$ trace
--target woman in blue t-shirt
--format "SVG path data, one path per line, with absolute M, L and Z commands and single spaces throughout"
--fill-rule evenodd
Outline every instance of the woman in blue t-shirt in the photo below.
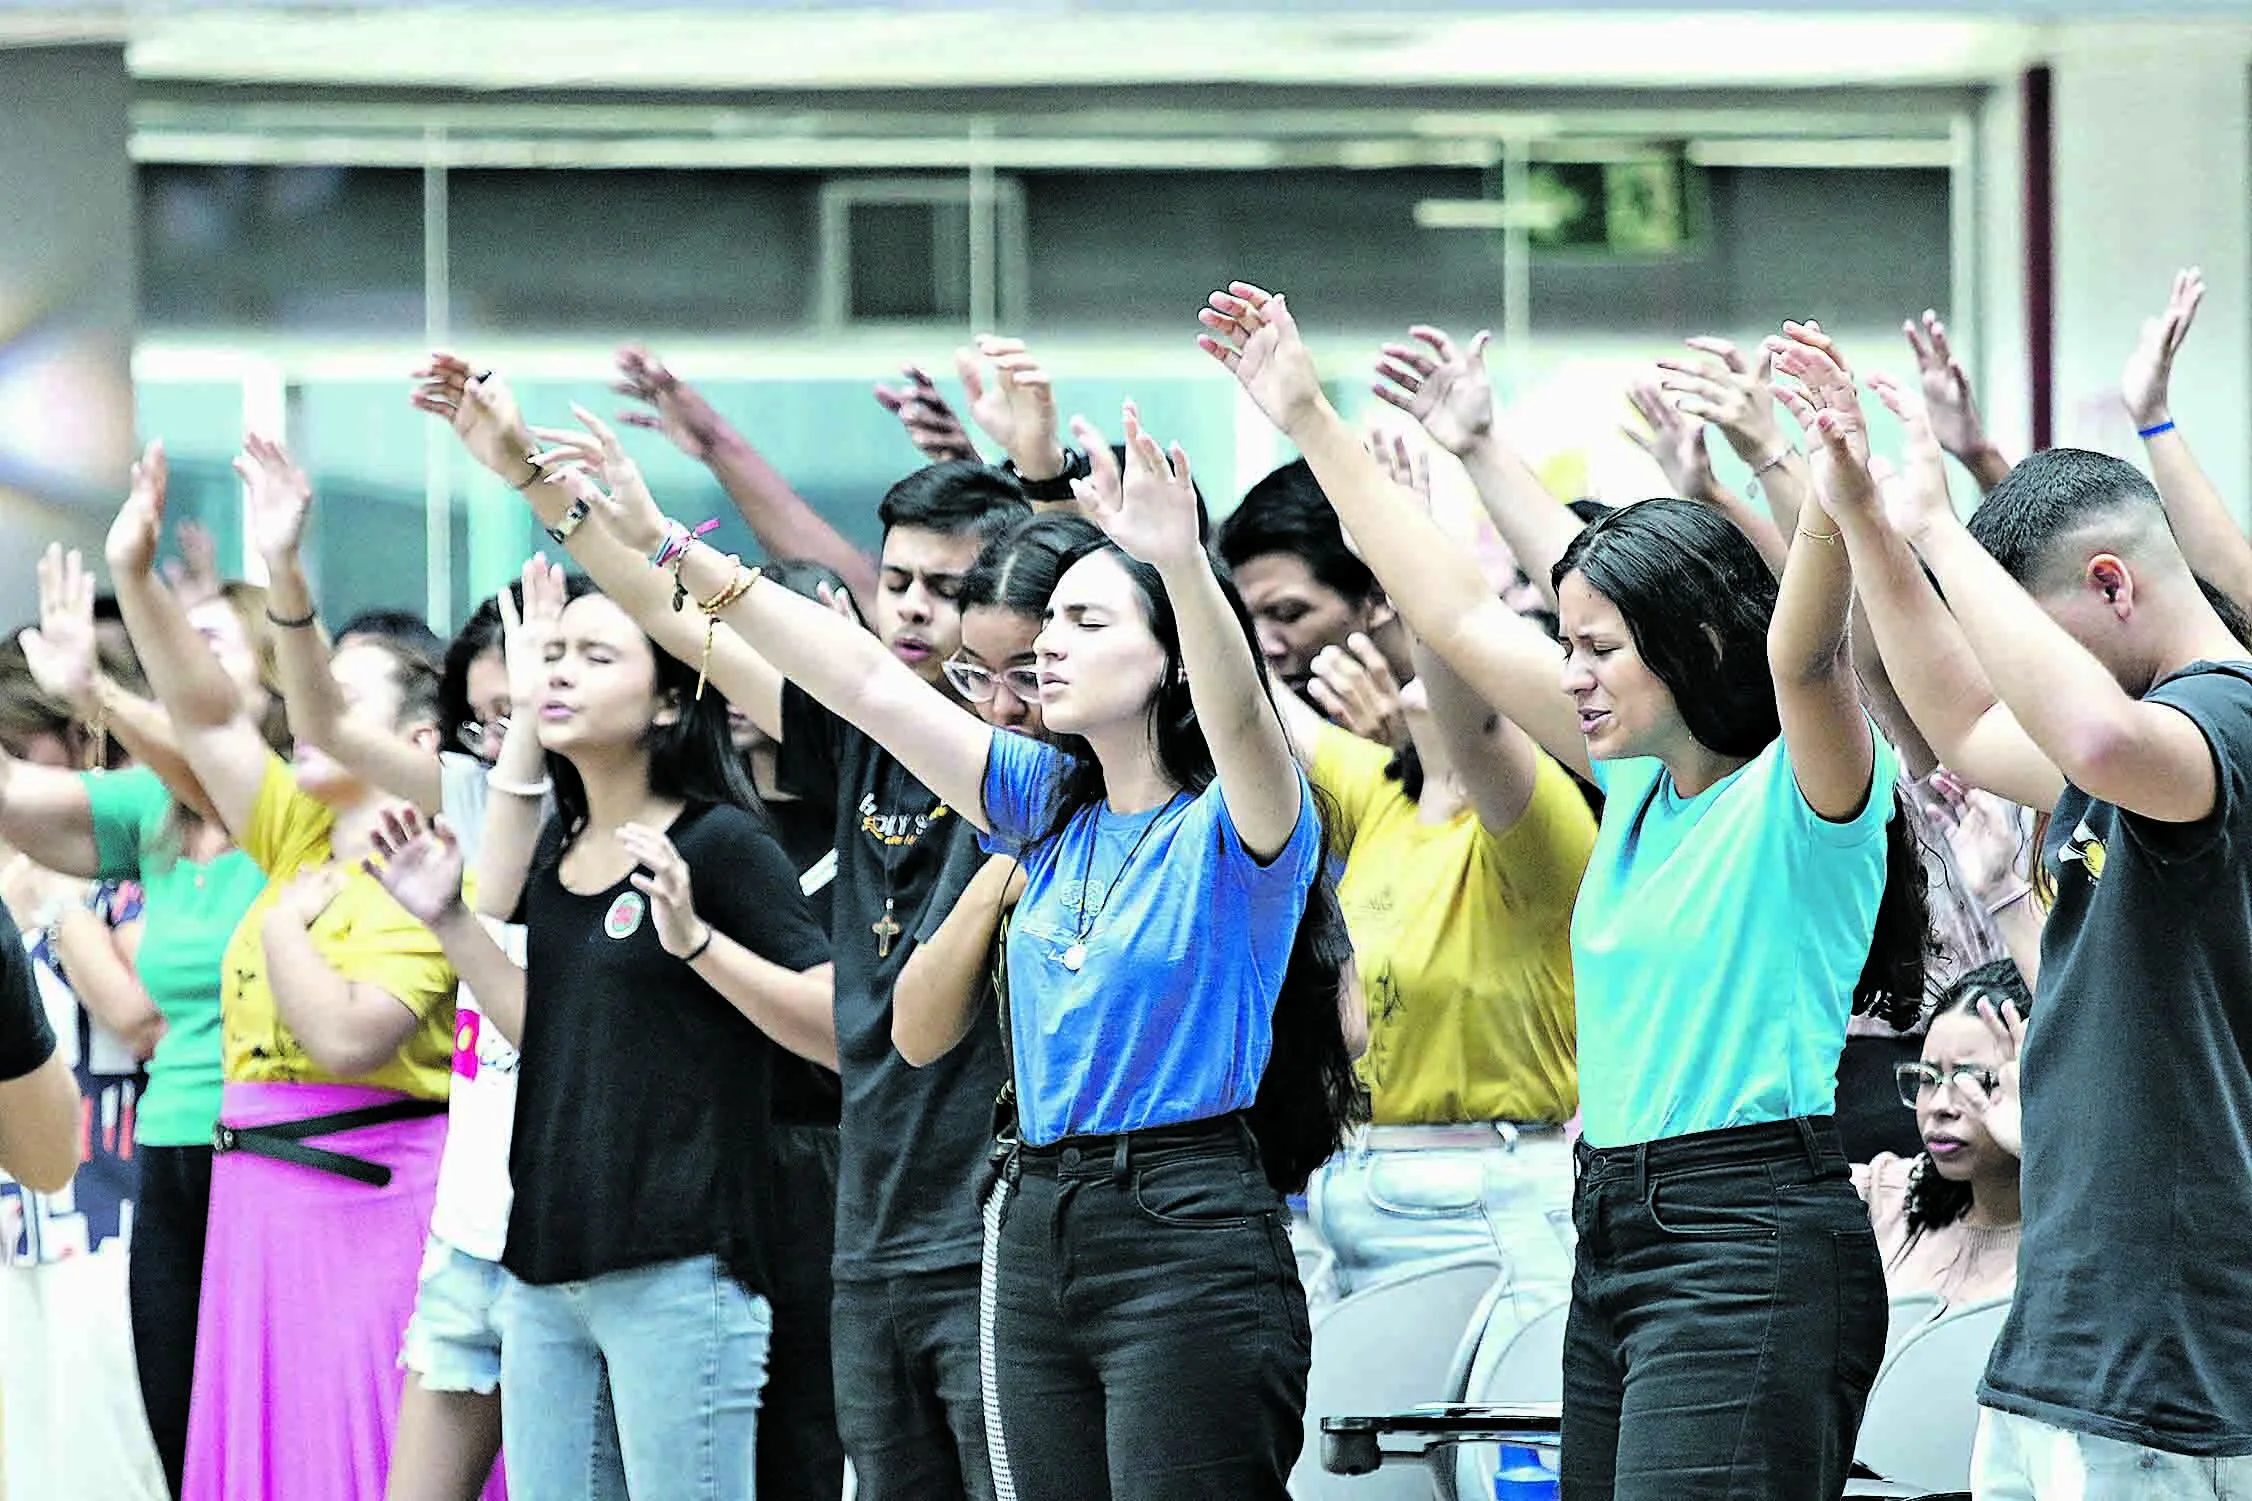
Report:
M 1780 587 L 1745 534 L 1700 504 L 1661 498 L 1613 511 L 1572 535 L 1554 569 L 1565 651 L 1491 595 L 1475 566 L 1396 490 L 1328 403 L 1284 300 L 1242 284 L 1212 298 L 1207 345 L 1300 450 L 1416 635 L 1560 761 L 1596 780 L 1607 800 L 1573 924 L 1584 1136 L 1577 1149 L 1577 1259 L 1565 1353 L 1563 1492 L 1573 1498 L 1807 1497 L 1839 1495 L 1887 1326 L 1883 1270 L 1832 1121 L 1836 1066 L 1852 1009 L 1910 1015 L 1921 1000 L 1925 929 L 1921 866 L 1891 793 L 1896 759 L 1862 710 L 1847 637 L 1852 575 L 1835 527 L 1814 507 L 1801 518 Z M 1818 329 L 1788 324 L 1776 359 L 1808 384 L 1795 408 L 1821 444 L 1865 445 L 1849 386 Z M 1414 395 L 1440 372 L 1428 359 L 1404 388 Z
M 1006 952 L 1020 1130 L 988 1221 L 997 1266 L 985 1299 L 987 1416 L 998 1489 L 1023 1498 L 1281 1498 L 1300 1447 L 1311 1338 L 1280 1196 L 1334 1149 L 1357 1097 L 1335 998 L 1346 940 L 1322 865 L 1322 821 L 1269 701 L 1248 615 L 1203 552 L 1186 457 L 1161 451 L 1129 406 L 1126 479 L 1088 503 L 1106 536 L 1067 557 L 1036 641 L 1040 704 L 1051 743 L 995 730 L 900 664 L 873 638 L 700 544 L 658 513 L 638 484 L 620 483 L 595 511 L 626 545 L 675 567 L 684 595 L 758 642 L 770 664 L 883 745 L 1027 871 Z M 762 691 L 736 651 L 712 650 L 713 682 L 736 698 Z

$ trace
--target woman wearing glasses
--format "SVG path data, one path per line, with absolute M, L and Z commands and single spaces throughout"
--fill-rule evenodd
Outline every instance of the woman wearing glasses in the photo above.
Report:
M 1945 993 L 1932 1017 L 1920 1059 L 1897 1067 L 1900 1100 L 1914 1111 L 1924 1150 L 1911 1159 L 1884 1153 L 1853 1172 L 1867 1202 L 1892 1296 L 1935 1293 L 1947 1307 L 2008 1296 L 2014 1289 L 2020 1228 L 2017 1045 L 2032 998 L 2013 961 L 2004 958 L 1976 968 Z

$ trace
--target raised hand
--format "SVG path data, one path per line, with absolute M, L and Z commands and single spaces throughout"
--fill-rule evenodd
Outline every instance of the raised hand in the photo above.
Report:
M 1708 501 L 1718 489 L 1705 441 L 1703 420 L 1688 417 L 1666 398 L 1656 381 L 1642 377 L 1630 386 L 1627 397 L 1647 428 L 1622 427 L 1623 434 L 1655 462 L 1676 496 L 1686 499 Z
M 2206 289 L 2200 269 L 2190 268 L 2176 273 L 2164 314 L 2143 322 L 2140 341 L 2125 365 L 2121 379 L 2122 399 L 2139 430 L 2169 420 L 2170 381 L 2174 360 L 2191 327 Z
M 620 411 L 617 419 L 624 424 L 661 433 L 689 458 L 707 463 L 726 425 L 699 391 L 680 380 L 647 349 L 633 345 L 618 351 L 616 363 L 620 378 L 610 388 L 618 394 L 643 403 L 646 408 Z
M 1932 428 L 1928 410 L 1919 393 L 1890 376 L 1879 372 L 1870 378 L 1870 387 L 1905 429 L 1904 468 L 1898 471 L 1881 459 L 1871 461 L 1870 470 L 1882 496 L 1884 517 L 1899 533 L 1913 541 L 1925 535 L 1933 522 L 1954 517 L 1944 452 Z
M 1753 359 L 1727 339 L 1701 335 L 1686 341 L 1687 346 L 1704 359 L 1662 358 L 1656 363 L 1665 374 L 1659 379 L 1659 388 L 1682 416 L 1719 427 L 1735 451 L 1749 463 L 1759 464 L 1779 453 L 1784 445 L 1772 388 L 1772 355 L 1762 345 Z
M 1869 468 L 1870 455 L 1866 420 L 1855 381 L 1838 355 L 1833 341 L 1814 323 L 1785 322 L 1783 335 L 1765 341 L 1776 369 L 1802 383 L 1796 388 L 1778 385 L 1775 390 L 1809 437 L 1809 464 L 1822 507 L 1834 517 L 1852 513 L 1878 515 L 1879 495 Z
M 904 387 L 876 385 L 873 392 L 879 405 L 899 419 L 911 443 L 930 462 L 968 461 L 981 463 L 982 457 L 956 412 L 939 391 L 930 375 L 917 366 L 903 366 Z
M 39 624 L 18 634 L 30 670 L 42 690 L 75 707 L 89 704 L 98 667 L 97 639 L 94 622 L 95 582 L 76 549 L 66 553 L 58 544 L 50 544 L 38 562 Z
M 113 575 L 146 575 L 153 567 L 161 537 L 168 476 L 167 464 L 161 440 L 149 444 L 140 460 L 132 466 L 128 497 L 114 520 L 105 543 L 105 557 Z
M 1263 414 L 1287 435 L 1322 408 L 1325 400 L 1317 369 L 1282 295 L 1269 293 L 1249 283 L 1234 282 L 1226 292 L 1214 292 L 1198 317 L 1210 332 L 1199 336 L 1199 346 L 1230 370 Z
M 219 597 L 224 587 L 217 564 L 216 538 L 200 523 L 191 519 L 181 522 L 175 534 L 181 557 L 164 565 L 163 574 L 183 607 L 190 608 Z
M 636 872 L 629 881 L 648 898 L 660 945 L 673 957 L 684 957 L 707 943 L 711 930 L 695 913 L 689 869 L 673 843 L 662 831 L 632 822 L 619 828 L 616 835 L 620 847 L 648 873 Z
M 1325 646 L 1313 660 L 1306 694 L 1325 717 L 1365 740 L 1396 748 L 1408 742 L 1398 685 L 1385 658 L 1366 634 L 1352 633 L 1344 647 Z
M 251 532 L 260 556 L 271 565 L 296 557 L 301 549 L 312 498 L 309 482 L 281 444 L 254 433 L 246 438 L 244 450 L 232 466 L 244 484 Z
M 1415 417 L 1435 443 L 1459 458 L 1466 455 L 1493 430 L 1494 396 L 1483 356 L 1492 334 L 1482 329 L 1465 348 L 1458 347 L 1443 330 L 1420 324 L 1409 329 L 1409 337 L 1420 344 L 1395 343 L 1383 345 L 1377 368 L 1380 379 L 1372 388 L 1377 397 Z
M 556 473 L 571 487 L 575 500 L 587 502 L 593 517 L 630 549 L 652 556 L 665 537 L 667 519 L 656 504 L 636 464 L 624 451 L 616 432 L 587 409 L 574 403 L 571 410 L 586 431 L 542 427 L 533 429 L 533 436 L 546 446 L 529 460 L 542 473 Z
M 1907 320 L 1902 327 L 1916 359 L 1924 403 L 1934 435 L 1942 449 L 1968 464 L 1992 447 L 1985 432 L 1966 369 L 1953 349 L 1945 324 L 1933 310 L 1925 310 L 1921 321 Z
M 516 489 L 522 489 L 541 476 L 528 462 L 536 445 L 507 384 L 490 371 L 477 372 L 462 358 L 448 353 L 433 353 L 424 367 L 415 372 L 417 383 L 410 404 L 447 422 L 476 461 Z
M 1402 434 L 1371 430 L 1365 445 L 1395 484 L 1418 499 L 1425 510 L 1430 509 L 1432 498 L 1428 453 L 1420 447 L 1412 447 Z M 1359 551 L 1348 536 L 1348 546 L 1353 546 L 1357 557 Z
M 1129 400 L 1123 407 L 1127 454 L 1121 493 L 1114 499 L 1104 498 L 1090 480 L 1075 481 L 1074 491 L 1083 508 L 1112 541 L 1134 558 L 1162 570 L 1204 560 L 1189 460 L 1177 443 L 1167 452 L 1142 428 L 1137 406 Z M 1100 433 L 1081 417 L 1073 419 L 1073 432 L 1089 454 L 1109 450 Z
M 464 857 L 454 833 L 442 815 L 425 824 L 420 813 L 409 804 L 385 809 L 372 836 L 374 853 L 363 865 L 403 909 L 427 926 L 435 925 L 460 908 Z
M 1022 341 L 989 335 L 980 335 L 974 349 L 961 349 L 956 356 L 957 371 L 971 402 L 971 417 L 1005 452 L 1021 476 L 1029 480 L 1047 480 L 1063 472 L 1064 462 L 1051 376 L 1037 361 Z M 980 358 L 992 362 L 993 376 L 989 384 L 979 365 Z
M 2002 1055 L 1993 1092 L 1982 1101 L 1966 1100 L 1971 1113 L 1978 1115 L 1996 1145 L 2013 1156 L 2023 1157 L 2020 1094 L 2020 1057 L 2027 1023 L 2013 1000 L 1997 1008 L 1991 999 L 1981 999 L 1977 1005 L 1977 1013 L 1996 1041 Z
M 510 689 L 510 702 L 526 727 L 521 733 L 533 734 L 528 722 L 534 707 L 545 698 L 549 672 L 546 651 L 557 630 L 566 598 L 564 570 L 548 562 L 544 554 L 535 554 L 523 567 L 519 583 L 523 604 L 520 611 L 513 593 L 503 588 L 496 600 L 502 626 L 503 658 Z

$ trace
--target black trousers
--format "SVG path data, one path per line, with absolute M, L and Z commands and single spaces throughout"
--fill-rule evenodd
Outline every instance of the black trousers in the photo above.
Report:
M 1578 1148 L 1575 1216 L 1579 1242 L 1565 1350 L 1562 1493 L 1572 1501 L 1829 1501 L 1842 1493 L 1869 1387 L 1882 1357 L 1888 1317 L 1883 1270 L 1865 1207 L 1853 1188 L 1833 1123 L 1826 1117 L 1733 1128 L 1615 1149 Z
M 1308 1317 L 1280 1197 L 1264 1178 L 1257 1148 L 1238 1118 L 1017 1150 L 1006 1169 L 997 1212 L 989 1213 L 991 1410 L 998 1427 L 995 1462 L 1023 1501 L 1280 1501 L 1300 1450 L 1311 1344 Z
M 979 1373 L 978 1268 L 973 1266 L 897 1274 L 880 1281 L 839 1281 L 835 1288 L 832 1334 L 838 1419 L 861 1501 L 990 1501 L 995 1495 L 987 1452 Z
M 142 1400 L 152 1436 L 172 1496 L 181 1495 L 210 1200 L 212 1152 L 208 1146 L 141 1146 L 136 1149 L 139 1175 L 128 1269 L 130 1319 Z
M 757 1476 L 761 1501 L 837 1501 L 843 1486 L 844 1451 L 839 1432 L 831 1346 L 832 1280 L 838 1162 L 837 1129 L 834 1125 L 776 1125 L 771 1136 L 776 1170 L 769 1261 L 773 1331 L 758 1435 Z

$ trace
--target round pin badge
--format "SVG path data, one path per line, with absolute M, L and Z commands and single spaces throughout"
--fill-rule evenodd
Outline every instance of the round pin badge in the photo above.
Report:
M 624 940 L 640 929 L 646 910 L 646 899 L 637 891 L 628 891 L 617 898 L 607 912 L 604 922 L 604 931 L 612 940 Z

